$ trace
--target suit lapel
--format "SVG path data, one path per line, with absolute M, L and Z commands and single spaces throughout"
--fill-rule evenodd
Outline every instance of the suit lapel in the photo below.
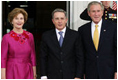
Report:
M 55 29 L 52 31 L 52 42 L 54 42 L 54 44 L 58 47 L 60 47 L 57 37 Z
M 89 41 L 87 42 L 90 42 L 90 46 L 92 50 L 93 48 L 93 51 L 96 51 L 93 41 L 92 37 L 92 33 L 91 30 L 92 32 L 91 27 L 91 23 L 87 26 L 89 26 L 88 30 L 86 30 L 86 33 L 90 35 L 88 35 L 89 40 L 88 38 Z M 87 33 L 87 31 L 88 31 L 88 32 Z
M 67 44 L 69 43 L 67 42 L 71 39 L 69 39 L 71 35 L 71 34 L 68 27 L 66 27 L 66 30 L 65 35 L 62 46 L 63 49 L 66 45 Z
M 100 50 L 101 46 L 102 45 L 104 41 L 105 33 L 107 30 L 107 25 L 104 24 L 109 24 L 104 22 L 106 21 L 103 20 L 101 28 L 100 37 L 99 41 L 98 52 Z

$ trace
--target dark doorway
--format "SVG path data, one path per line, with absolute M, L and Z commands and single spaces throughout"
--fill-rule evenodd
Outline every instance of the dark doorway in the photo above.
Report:
M 53 10 L 57 8 L 61 8 L 65 10 L 66 10 L 66 3 L 68 2 L 64 1 L 2 1 L 2 25 L 3 23 L 2 28 L 2 36 L 8 32 L 8 31 L 12 30 L 12 26 L 9 23 L 7 19 L 8 13 L 13 9 L 17 7 L 21 7 L 25 9 L 28 13 L 28 20 L 24 26 L 23 28 L 28 31 L 32 33 L 34 35 L 35 45 L 36 53 L 37 69 L 37 73 L 38 77 L 36 78 L 41 78 L 39 77 L 40 75 L 39 71 L 40 67 L 39 62 L 39 57 L 40 53 L 39 50 L 41 37 L 42 33 L 53 28 L 54 28 L 54 26 L 51 19 L 52 19 L 52 18 L 51 14 Z
M 39 49 L 41 37 L 42 33 L 53 28 L 54 28 L 54 26 L 51 19 L 52 19 L 52 18 L 51 14 L 53 10 L 57 8 L 61 8 L 65 10 L 66 10 L 66 2 L 64 1 L 38 1 L 36 4 L 36 24 L 35 22 L 36 26 L 33 33 L 34 33 L 35 37 L 35 41 L 36 45 L 35 43 L 36 48 L 37 58 L 37 74 L 40 75 L 39 70 L 40 65 L 39 64 L 39 56 L 40 54 Z

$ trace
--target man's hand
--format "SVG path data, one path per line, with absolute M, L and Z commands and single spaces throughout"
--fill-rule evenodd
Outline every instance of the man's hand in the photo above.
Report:
M 82 79 L 80 78 L 76 78 L 78 77 L 74 78 L 75 79 Z

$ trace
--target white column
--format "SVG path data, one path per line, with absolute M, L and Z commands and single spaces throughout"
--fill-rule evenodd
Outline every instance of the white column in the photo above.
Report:
M 73 12 L 70 12 L 70 23 L 71 23 L 70 27 L 71 29 L 78 30 L 78 26 L 79 27 L 84 24 L 90 21 L 87 21 L 80 19 L 80 15 L 85 9 L 85 7 L 86 9 L 89 1 L 71 1 L 70 4 L 70 8 L 72 8 L 71 11 Z

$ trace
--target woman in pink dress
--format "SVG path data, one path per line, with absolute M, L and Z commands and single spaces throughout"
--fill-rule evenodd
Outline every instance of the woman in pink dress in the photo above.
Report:
M 24 28 L 22 28 L 24 24 L 27 20 L 28 15 L 26 11 L 24 9 L 20 8 L 16 8 L 14 9 L 9 13 L 8 18 L 8 19 L 10 23 L 13 27 L 13 30 L 3 36 L 1 47 L 1 78 L 4 79 L 36 79 L 36 62 L 35 49 L 33 35 L 29 32 L 22 29 Z

